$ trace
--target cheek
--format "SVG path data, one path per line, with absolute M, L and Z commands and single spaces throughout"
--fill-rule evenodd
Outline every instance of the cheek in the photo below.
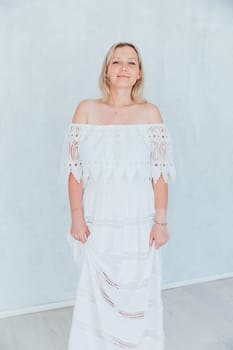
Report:
M 137 68 L 131 68 L 131 73 L 134 78 L 136 78 L 138 76 L 139 72 Z
M 132 66 L 133 65 L 129 66 L 129 68 L 133 73 L 138 74 L 139 70 L 138 67 Z
M 115 65 L 111 65 L 112 66 L 109 66 L 108 71 L 111 75 L 112 72 L 115 72 L 117 70 L 117 66 Z

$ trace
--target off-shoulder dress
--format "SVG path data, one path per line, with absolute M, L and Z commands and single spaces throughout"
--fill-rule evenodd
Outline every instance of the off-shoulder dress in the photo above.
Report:
M 91 233 L 85 244 L 77 240 L 67 231 L 67 240 L 78 270 L 78 284 L 69 339 L 69 350 L 112 350 L 123 349 L 150 350 L 164 350 L 163 308 L 161 293 L 162 267 L 161 247 L 157 249 L 149 246 L 149 235 L 155 219 L 155 203 L 152 179 L 156 182 L 161 174 L 166 182 L 171 179 L 175 180 L 176 173 L 173 155 L 171 136 L 166 123 L 130 124 L 92 124 L 70 123 L 65 133 L 61 166 L 62 175 L 66 184 L 71 171 L 77 181 L 83 180 L 83 210 L 85 219 Z

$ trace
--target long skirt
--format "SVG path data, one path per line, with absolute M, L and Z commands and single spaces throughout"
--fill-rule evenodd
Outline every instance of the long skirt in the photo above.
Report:
M 162 263 L 161 250 L 149 245 L 150 234 L 155 218 L 154 194 L 151 182 L 138 179 L 130 181 L 96 181 L 89 179 L 84 187 L 83 196 L 83 209 L 85 220 L 91 234 L 87 239 L 86 244 L 74 239 L 69 232 L 66 238 L 72 250 L 75 263 L 77 264 L 78 280 L 77 290 L 70 333 L 68 350 L 115 350 L 119 349 L 154 350 L 164 350 L 163 308 L 161 294 Z

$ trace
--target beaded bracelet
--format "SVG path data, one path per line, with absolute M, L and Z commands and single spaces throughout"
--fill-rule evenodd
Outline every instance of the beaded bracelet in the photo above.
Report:
M 155 223 L 156 223 L 162 226 L 166 226 L 167 224 L 167 222 L 163 223 L 157 222 L 155 219 Z

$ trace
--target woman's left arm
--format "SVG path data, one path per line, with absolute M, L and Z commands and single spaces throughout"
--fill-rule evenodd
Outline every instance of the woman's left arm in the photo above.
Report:
M 151 169 L 152 185 L 154 193 L 155 217 L 155 222 L 152 228 L 149 241 L 150 247 L 155 241 L 155 248 L 158 248 L 169 240 L 169 234 L 167 224 L 168 189 L 168 179 L 175 179 L 176 172 L 173 157 L 171 137 L 167 127 L 164 123 L 159 108 L 152 104 L 148 104 L 147 115 L 151 116 L 151 122 L 155 124 L 149 129 L 149 136 L 152 148 L 151 159 Z
M 155 248 L 158 248 L 157 249 L 162 245 L 167 242 L 169 238 L 169 234 L 167 226 L 167 217 L 168 195 L 168 183 L 166 183 L 162 175 L 161 175 L 157 181 L 156 180 L 156 184 L 152 178 L 152 185 L 154 193 L 155 215 L 155 222 L 153 226 L 151 231 L 149 243 L 151 247 L 155 242 Z
M 156 216 L 156 218 L 155 216 L 156 221 L 164 223 L 167 219 L 168 196 L 168 183 L 165 182 L 163 176 L 161 175 L 155 184 L 153 180 L 152 184 L 154 193 L 155 212 Z

